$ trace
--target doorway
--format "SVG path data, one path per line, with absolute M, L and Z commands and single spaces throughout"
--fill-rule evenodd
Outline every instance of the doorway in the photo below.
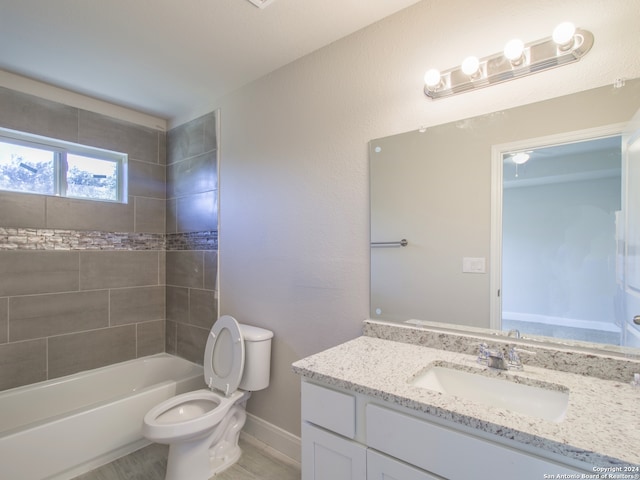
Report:
M 493 212 L 499 212 L 493 226 L 492 259 L 492 327 L 504 330 L 516 329 L 527 334 L 618 345 L 622 344 L 624 317 L 622 296 L 623 278 L 621 243 L 622 161 L 620 128 L 613 128 L 596 132 L 582 132 L 571 137 L 542 139 L 494 147 L 494 166 Z

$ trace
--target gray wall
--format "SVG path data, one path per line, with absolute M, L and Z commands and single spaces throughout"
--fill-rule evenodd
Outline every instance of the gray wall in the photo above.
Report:
M 206 332 L 217 315 L 217 298 L 215 281 L 217 274 L 217 219 L 215 145 L 215 116 L 211 114 L 171 131 L 171 161 L 166 165 L 166 133 L 0 87 L 0 126 L 74 142 L 128 153 L 129 198 L 127 205 L 5 192 L 0 192 L 0 390 L 10 388 L 167 350 L 201 363 Z M 165 310 L 170 320 L 165 338 Z

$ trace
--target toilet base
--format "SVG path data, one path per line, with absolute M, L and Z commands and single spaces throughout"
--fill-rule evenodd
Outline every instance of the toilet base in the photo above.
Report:
M 213 476 L 218 474 L 224 471 L 233 465 L 238 461 L 241 456 L 242 452 L 239 446 L 236 445 L 234 449 L 231 451 L 223 458 L 210 456 L 210 475 Z
M 207 437 L 197 439 L 187 442 L 170 443 L 165 480 L 208 480 L 215 475 L 225 470 L 237 462 L 241 455 L 241 450 L 238 444 L 240 432 L 246 422 L 246 414 L 245 407 L 247 395 L 240 404 L 234 405 L 218 427 Z

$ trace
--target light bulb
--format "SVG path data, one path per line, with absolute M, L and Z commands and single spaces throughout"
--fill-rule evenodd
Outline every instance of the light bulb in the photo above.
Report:
M 479 69 L 479 61 L 477 57 L 473 56 L 469 56 L 462 62 L 461 69 L 463 73 L 471 77 L 477 74 Z
M 563 22 L 556 27 L 553 32 L 552 39 L 558 46 L 567 48 L 573 44 L 573 40 L 576 29 L 575 25 L 570 22 Z
M 431 89 L 435 89 L 440 85 L 441 81 L 441 75 L 438 69 L 430 69 L 425 73 L 424 80 L 425 84 L 427 88 Z
M 524 51 L 524 43 L 519 39 L 512 39 L 505 45 L 504 50 L 504 56 L 513 64 L 517 64 L 521 63 L 523 57 Z

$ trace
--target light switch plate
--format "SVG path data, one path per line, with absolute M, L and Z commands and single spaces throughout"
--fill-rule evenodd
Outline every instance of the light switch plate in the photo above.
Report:
M 463 257 L 463 265 L 462 269 L 463 273 L 486 273 L 486 259 L 483 257 Z

